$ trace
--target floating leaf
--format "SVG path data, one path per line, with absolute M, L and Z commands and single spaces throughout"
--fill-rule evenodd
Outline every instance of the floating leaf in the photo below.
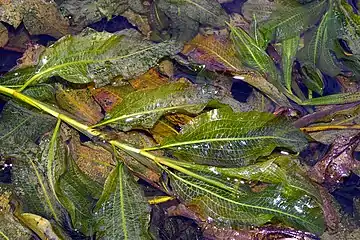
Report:
M 227 226 L 262 225 L 276 219 L 295 227 L 313 232 L 320 233 L 324 231 L 324 220 L 322 214 L 321 208 L 314 202 L 312 198 L 299 192 L 286 193 L 285 189 L 280 185 L 275 185 L 264 186 L 262 190 L 258 191 L 236 191 L 238 185 L 231 183 L 226 184 L 235 189 L 232 193 L 216 186 L 183 174 L 169 172 L 171 179 L 171 186 L 178 196 L 189 206 L 194 206 L 198 214 L 203 218 L 215 223 L 223 227 Z M 207 178 L 207 175 L 201 175 Z
M 275 147 L 284 147 L 297 152 L 301 151 L 307 144 L 305 136 L 297 129 L 292 126 L 285 118 L 276 116 L 270 113 L 252 112 L 245 112 L 235 113 L 227 109 L 216 109 L 209 112 L 202 114 L 183 127 L 179 135 L 164 142 L 159 148 L 164 149 L 169 149 L 177 156 L 187 161 L 192 161 L 203 164 L 219 166 L 244 166 L 254 162 L 259 156 L 267 156 L 273 151 Z
M 287 8 L 281 8 L 270 15 L 270 19 L 260 23 L 260 30 L 265 36 L 266 40 L 273 40 L 280 41 L 294 37 L 299 35 L 311 27 L 314 26 L 323 13 L 328 4 L 328 1 L 321 0 L 323 1 L 315 1 L 306 5 L 302 5 L 295 7 L 291 9 Z
M 153 68 L 149 70 L 149 71 L 135 79 L 133 79 L 129 81 L 132 87 L 137 90 L 142 89 L 152 89 L 158 87 L 167 83 L 169 83 L 169 79 L 160 75 L 154 68 Z
M 106 181 L 102 195 L 97 204 L 94 212 L 98 215 L 98 226 L 100 239 L 149 239 L 147 232 L 150 211 L 146 200 L 138 184 L 134 180 L 127 169 L 123 164 L 119 163 L 115 169 L 110 174 Z
M 295 59 L 295 56 L 298 50 L 300 37 L 299 36 L 295 36 L 295 37 L 285 40 L 281 43 L 281 47 L 282 47 L 281 51 L 282 55 L 282 66 L 284 77 L 284 84 L 289 92 L 291 92 L 292 76 L 293 63 Z
M 77 90 L 69 89 L 64 89 L 61 85 L 57 85 L 56 96 L 57 103 L 59 107 L 75 116 L 79 119 L 90 125 L 95 124 L 101 120 L 102 120 L 104 116 L 101 112 L 101 107 L 97 103 L 92 97 L 89 89 L 81 89 Z
M 208 102 L 215 98 L 217 93 L 215 89 L 207 89 L 207 87 L 196 87 L 184 82 L 178 82 L 164 85 L 155 89 L 149 89 L 141 90 L 128 94 L 121 103 L 114 108 L 111 112 L 106 115 L 106 120 L 94 126 L 99 126 L 107 124 L 125 131 L 135 127 L 151 128 L 163 114 L 184 111 L 188 113 L 195 114 L 200 112 L 204 109 Z
M 45 50 L 41 56 L 39 62 L 33 75 L 25 84 L 22 89 L 36 81 L 43 81 L 52 76 L 59 76 L 73 83 L 85 83 L 94 82 L 98 85 L 105 85 L 111 82 L 113 78 L 120 76 L 126 79 L 132 78 L 145 72 L 157 63 L 159 59 L 165 56 L 172 55 L 179 51 L 179 44 L 172 42 L 164 42 L 157 44 L 142 39 L 142 36 L 134 30 L 124 30 L 118 34 L 114 34 L 103 32 L 96 32 L 88 29 L 79 35 L 64 37 Z

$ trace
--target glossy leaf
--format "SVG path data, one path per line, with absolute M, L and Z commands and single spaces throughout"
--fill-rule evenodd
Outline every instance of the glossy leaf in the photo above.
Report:
M 281 8 L 271 14 L 269 19 L 261 23 L 260 31 L 265 35 L 266 39 L 271 40 L 280 41 L 288 39 L 299 35 L 311 27 L 315 25 L 318 20 L 323 14 L 324 10 L 327 6 L 328 1 L 324 0 L 320 1 L 315 1 L 312 3 L 295 7 L 291 9 L 287 8 Z
M 360 101 L 360 93 L 358 92 L 352 93 L 348 92 L 350 93 L 343 93 L 328 95 L 326 96 L 309 99 L 302 102 L 301 105 L 322 105 L 341 104 L 350 103 Z
M 296 152 L 300 151 L 306 146 L 307 142 L 304 135 L 297 129 L 292 126 L 285 118 L 276 116 L 268 113 L 254 112 L 245 112 L 235 113 L 227 109 L 216 109 L 209 112 L 202 114 L 183 127 L 180 133 L 175 137 L 167 139 L 159 148 L 171 150 L 176 156 L 187 161 L 210 165 L 231 167 L 232 166 L 244 166 L 254 162 L 259 156 L 267 156 L 273 151 L 275 147 L 284 147 Z
M 95 213 L 98 217 L 98 227 L 100 239 L 149 239 L 147 232 L 150 210 L 147 202 L 138 184 L 134 181 L 133 177 L 128 170 L 123 164 L 119 163 L 115 169 L 111 172 L 106 181 L 102 195 L 96 205 Z
M 107 114 L 105 121 L 99 123 L 98 126 L 108 124 L 113 127 L 121 129 L 126 131 L 136 127 L 151 128 L 163 114 L 177 112 L 185 112 L 193 114 L 199 113 L 204 109 L 208 102 L 215 98 L 217 93 L 215 89 L 204 87 L 196 87 L 184 82 L 178 82 L 164 85 L 155 89 L 149 89 L 141 90 L 128 94 L 120 104 L 115 107 L 112 111 Z
M 169 172 L 172 182 L 172 188 L 180 198 L 189 206 L 196 206 L 195 209 L 200 216 L 221 226 L 231 226 L 262 225 L 276 219 L 289 225 L 302 229 L 319 233 L 324 231 L 324 222 L 321 209 L 309 196 L 305 195 L 301 192 L 294 192 L 291 194 L 286 194 L 282 185 L 270 185 L 259 191 L 236 191 L 237 184 L 228 182 L 229 187 L 233 186 L 234 191 L 230 192 L 205 182 L 189 176 L 178 173 L 173 173 Z M 201 175 L 207 177 L 208 175 Z
M 142 36 L 134 30 L 125 30 L 117 34 L 113 34 L 104 32 L 96 32 L 88 29 L 79 35 L 64 37 L 45 50 L 42 54 L 33 76 L 26 82 L 25 86 L 39 81 L 43 81 L 52 76 L 59 76 L 70 82 L 77 83 L 85 83 L 94 82 L 98 85 L 105 85 L 111 82 L 113 78 L 119 76 L 128 79 L 145 72 L 157 63 L 160 58 L 174 54 L 179 50 L 179 44 L 172 42 L 166 42 L 155 44 L 142 39 Z
M 292 75 L 293 63 L 294 59 L 295 61 L 295 56 L 298 50 L 300 37 L 299 36 L 295 36 L 295 37 L 285 40 L 281 43 L 282 62 L 282 66 L 284 77 L 284 84 L 288 91 L 291 92 Z

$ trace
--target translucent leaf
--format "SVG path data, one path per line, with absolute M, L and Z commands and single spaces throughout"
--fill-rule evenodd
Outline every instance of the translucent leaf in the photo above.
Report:
M 95 213 L 98 217 L 98 230 L 100 239 L 150 239 L 147 232 L 150 210 L 147 202 L 139 185 L 134 180 L 132 176 L 124 165 L 119 163 L 115 169 L 110 174 L 106 181 L 102 195 L 96 206 Z
M 302 62 L 311 64 L 313 67 L 317 67 L 323 72 L 331 76 L 335 76 L 342 72 L 337 62 L 333 52 L 335 48 L 335 41 L 337 41 L 337 30 L 339 22 L 337 20 L 332 9 L 332 7 L 323 17 L 317 29 L 313 31 L 306 35 L 305 42 L 305 47 L 299 52 L 298 56 Z
M 292 74 L 293 64 L 299 45 L 300 36 L 295 36 L 295 37 L 285 40 L 281 43 L 282 62 L 282 66 L 284 77 L 284 84 L 288 90 L 289 91 L 291 92 Z
M 36 111 L 32 111 L 10 100 L 5 106 L 0 115 L 0 153 L 7 155 L 8 154 L 13 154 L 26 152 L 26 150 L 30 148 L 35 147 L 35 143 L 41 136 L 47 132 L 51 131 L 55 125 L 55 120 L 47 115 L 40 113 Z
M 321 208 L 310 196 L 304 195 L 302 191 L 287 193 L 281 185 L 268 185 L 259 190 L 246 192 L 234 191 L 230 192 L 218 187 L 192 177 L 177 173 L 170 172 L 171 181 L 171 186 L 181 200 L 185 202 L 188 206 L 195 206 L 195 211 L 208 221 L 216 223 L 218 226 L 231 227 L 262 225 L 269 222 L 278 220 L 288 225 L 298 228 L 313 232 L 320 233 L 324 231 L 324 221 Z M 229 186 L 237 184 L 228 182 Z
M 291 9 L 287 8 L 281 8 L 270 15 L 270 19 L 260 23 L 260 31 L 265 35 L 266 39 L 271 40 L 280 41 L 294 37 L 299 35 L 311 27 L 316 24 L 317 20 L 322 16 L 323 12 L 327 5 L 327 0 L 323 0 L 321 1 L 315 1 L 312 3 L 307 4 L 298 6 Z
M 118 105 L 107 114 L 106 120 L 94 126 L 98 126 L 108 124 L 113 127 L 127 131 L 135 127 L 151 128 L 163 114 L 177 112 L 185 112 L 193 114 L 196 114 L 202 111 L 209 101 L 216 97 L 217 90 L 207 86 L 201 87 L 196 87 L 184 82 L 177 82 L 164 85 L 155 89 L 149 89 L 141 90 L 128 94 L 119 105 Z
M 200 115 L 192 120 L 189 124 L 185 125 L 177 136 L 168 139 L 158 148 L 165 149 L 169 149 L 177 156 L 185 160 L 210 165 L 231 167 L 232 166 L 243 166 L 253 162 L 260 156 L 267 156 L 273 151 L 275 147 L 284 147 L 297 152 L 301 151 L 307 144 L 305 136 L 288 121 L 284 118 L 269 113 L 253 112 L 245 112 L 235 113 L 227 109 L 216 109 Z
M 142 35 L 134 30 L 124 30 L 116 34 L 104 32 L 96 32 L 88 29 L 78 35 L 74 36 L 65 36 L 44 51 L 41 56 L 33 76 L 28 80 L 23 88 L 36 81 L 43 81 L 52 76 L 59 76 L 70 82 L 77 83 L 85 83 L 94 82 L 98 85 L 105 85 L 111 82 L 114 77 L 120 76 L 126 79 L 132 78 L 145 72 L 156 64 L 160 58 L 175 54 L 179 49 L 179 44 L 172 42 L 164 42 L 157 44 L 142 39 Z

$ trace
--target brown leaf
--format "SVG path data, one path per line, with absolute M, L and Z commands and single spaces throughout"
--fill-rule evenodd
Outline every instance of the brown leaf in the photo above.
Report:
M 102 120 L 104 116 L 101 112 L 101 108 L 93 98 L 91 94 L 89 89 L 64 89 L 59 85 L 57 85 L 56 95 L 56 99 L 58 104 L 61 108 L 74 115 L 81 120 L 90 125 L 93 125 Z
M 9 37 L 8 39 L 8 33 L 7 29 L 4 25 L 0 23 L 0 48 L 4 46 L 5 46 L 8 41 Z
M 113 168 L 114 164 L 113 157 L 112 153 L 101 147 L 94 144 L 90 142 L 81 143 L 78 135 L 72 135 L 69 145 L 70 152 L 78 167 L 87 175 L 92 179 L 102 184 L 104 183 L 107 177 Z
M 130 9 L 129 9 L 124 12 L 124 13 L 120 14 L 125 17 L 130 23 L 138 28 L 142 34 L 148 37 L 150 36 L 151 29 L 148 21 L 148 17 L 140 14 L 136 13 Z
M 151 89 L 156 88 L 169 82 L 168 79 L 162 76 L 153 68 L 154 69 L 150 69 L 149 71 L 135 79 L 129 81 L 133 88 L 137 90 L 144 89 Z
M 29 0 L 25 1 L 21 0 L 16 0 L 6 1 L 4 0 L 0 2 L 0 21 L 3 21 L 17 28 L 22 21 L 31 35 L 45 34 L 50 35 L 54 37 L 59 38 L 65 35 L 70 33 L 69 24 L 67 20 L 62 16 L 57 8 L 57 5 L 53 1 L 37 0 Z
M 160 144 L 164 139 L 177 134 L 177 132 L 174 128 L 173 124 L 165 120 L 160 120 L 150 131 L 150 132 L 155 140 L 156 142 Z
M 204 36 L 199 34 L 193 39 L 184 46 L 182 53 L 186 55 L 193 61 L 197 63 L 205 65 L 207 69 L 215 71 L 226 71 L 234 73 L 240 73 L 244 72 L 242 65 L 239 59 L 237 58 L 235 49 L 231 42 L 225 38 L 214 36 L 216 35 Z
M 318 162 L 311 168 L 309 172 L 309 176 L 315 181 L 319 183 L 323 183 L 327 184 L 331 186 L 335 186 L 341 182 L 345 177 L 349 176 L 351 172 L 360 168 L 360 162 L 354 158 L 353 153 L 360 141 L 360 134 L 350 137 L 341 137 L 335 140 L 327 154 Z
M 129 93 L 133 91 L 133 88 L 129 85 L 125 85 L 123 86 L 115 87 L 111 86 L 107 86 L 100 88 L 92 88 L 90 89 L 91 93 L 95 100 L 102 108 L 105 112 L 109 112 L 116 106 L 121 103 L 124 97 Z
M 35 66 L 38 62 L 39 57 L 44 50 L 46 49 L 44 46 L 36 44 L 29 44 L 28 47 L 21 58 L 17 60 L 17 64 L 16 68 L 26 68 L 31 66 Z

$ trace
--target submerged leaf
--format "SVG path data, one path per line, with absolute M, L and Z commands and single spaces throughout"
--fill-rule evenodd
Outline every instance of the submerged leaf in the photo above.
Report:
M 322 16 L 324 10 L 327 6 L 328 0 L 322 0 L 320 1 L 315 1 L 306 5 L 301 5 L 291 8 L 280 8 L 279 10 L 272 13 L 269 19 L 261 23 L 260 24 L 260 31 L 264 34 L 266 39 L 270 41 L 271 40 L 280 41 L 294 37 L 299 35 L 308 29 L 312 26 L 316 24 L 317 20 Z
M 57 8 L 56 4 L 52 1 L 34 0 L 29 0 L 25 1 L 19 0 L 13 0 L 9 1 L 2 1 L 0 5 L 0 20 L 9 24 L 17 28 L 23 20 L 25 26 L 30 33 L 36 35 L 41 34 L 45 34 L 50 35 L 54 37 L 60 37 L 69 33 L 69 24 L 67 20 L 63 17 L 61 15 Z
M 160 58 L 177 53 L 180 49 L 178 44 L 174 42 L 164 42 L 157 44 L 152 43 L 142 38 L 141 34 L 132 29 L 128 29 L 115 34 L 86 30 L 80 34 L 75 36 L 68 36 L 64 37 L 48 48 L 42 53 L 39 62 L 33 75 L 26 83 L 22 90 L 28 85 L 36 81 L 43 81 L 52 76 L 59 76 L 70 82 L 77 83 L 85 83 L 94 82 L 98 85 L 105 85 L 111 82 L 113 78 L 120 76 L 126 79 L 132 78 L 145 72 L 156 64 Z
M 341 68 L 339 67 L 339 63 L 337 62 L 333 52 L 335 48 L 335 41 L 337 41 L 337 31 L 339 23 L 335 15 L 333 8 L 331 7 L 325 14 L 322 19 L 317 29 L 305 35 L 310 37 L 305 37 L 305 47 L 299 52 L 298 56 L 302 62 L 310 64 L 313 68 L 317 67 L 323 72 L 331 76 L 336 76 L 341 72 Z
M 281 45 L 282 49 L 281 48 L 282 58 L 282 66 L 284 77 L 284 84 L 288 91 L 291 92 L 292 76 L 293 63 L 295 59 L 295 56 L 297 52 L 299 46 L 300 36 L 296 36 L 294 37 L 283 41 Z
M 262 190 L 258 191 L 243 191 L 237 190 L 237 183 L 227 183 L 227 185 L 235 189 L 232 193 L 216 186 L 183 174 L 169 172 L 173 189 L 180 198 L 189 206 L 193 206 L 195 210 L 201 217 L 224 227 L 232 226 L 237 227 L 247 225 L 262 225 L 272 221 L 277 220 L 298 228 L 318 233 L 324 232 L 324 220 L 322 214 L 321 208 L 314 202 L 312 198 L 300 191 L 295 191 L 290 194 L 280 185 L 274 185 L 264 186 Z M 215 176 L 215 181 L 221 178 Z M 207 178 L 207 175 L 202 175 Z
M 177 156 L 187 161 L 210 165 L 231 167 L 232 166 L 244 166 L 254 162 L 259 156 L 267 156 L 273 151 L 275 147 L 284 147 L 297 152 L 301 151 L 307 144 L 305 136 L 289 122 L 284 117 L 279 117 L 269 113 L 251 112 L 235 113 L 227 109 L 216 109 L 203 114 L 195 118 L 188 124 L 183 127 L 179 135 L 168 139 L 158 148 L 165 149 L 169 149 Z
M 78 89 L 80 90 L 74 89 L 64 89 L 61 85 L 57 85 L 56 96 L 57 103 L 59 107 L 75 116 L 79 119 L 90 125 L 95 124 L 101 120 L 102 120 L 104 116 L 101 112 L 101 107 L 97 103 L 92 97 L 89 89 Z
M 0 47 L 1 47 L 5 46 L 8 41 L 8 31 L 6 27 L 1 23 L 0 24 Z
M 127 168 L 123 164 L 119 163 L 110 174 L 106 181 L 102 195 L 97 204 L 95 209 L 95 213 L 98 217 L 98 222 L 97 227 L 100 239 L 149 239 L 147 231 L 150 211 L 148 204 L 138 184 L 134 180 Z
M 184 82 L 177 82 L 164 85 L 155 89 L 147 89 L 141 90 L 128 94 L 121 103 L 114 108 L 106 117 L 105 121 L 101 122 L 97 126 L 108 124 L 111 126 L 127 131 L 135 127 L 151 128 L 163 114 L 183 111 L 188 113 L 195 114 L 201 112 L 209 102 L 216 97 L 217 91 L 208 87 L 196 87 Z
M 215 0 L 160 0 L 156 2 L 157 10 L 162 12 L 166 15 L 171 19 L 172 34 L 174 38 L 178 39 L 181 41 L 185 41 L 189 40 L 196 35 L 200 24 L 207 25 L 214 27 L 225 27 L 225 22 L 229 22 L 229 17 L 219 3 Z

